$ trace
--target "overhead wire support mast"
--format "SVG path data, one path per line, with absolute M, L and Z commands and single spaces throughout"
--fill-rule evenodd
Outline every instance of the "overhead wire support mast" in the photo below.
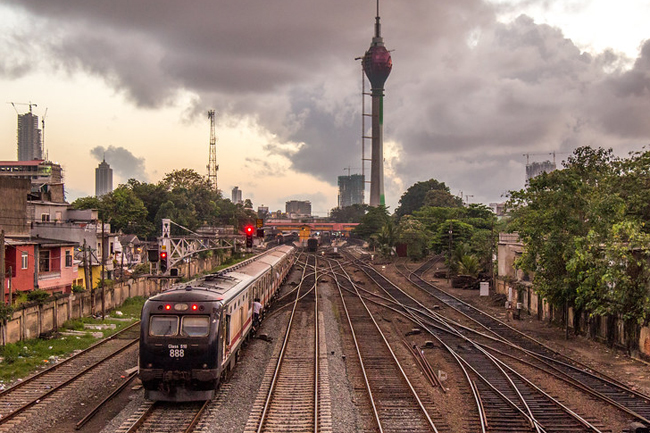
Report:
M 210 132 L 209 155 L 209 162 L 207 166 L 208 170 L 208 180 L 211 186 L 215 191 L 218 190 L 217 174 L 219 167 L 216 161 L 216 145 L 215 122 L 215 110 L 208 110 L 208 117 L 210 120 Z

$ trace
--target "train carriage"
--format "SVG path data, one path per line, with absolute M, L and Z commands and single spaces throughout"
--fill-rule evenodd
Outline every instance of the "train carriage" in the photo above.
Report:
M 139 372 L 145 391 L 145 397 L 152 400 L 175 401 L 207 400 L 213 397 L 216 388 L 223 377 L 233 367 L 242 344 L 249 335 L 252 328 L 252 303 L 257 297 L 265 308 L 280 286 L 293 264 L 295 249 L 290 246 L 279 246 L 263 254 L 216 273 L 174 287 L 147 300 L 143 307 L 139 359 Z

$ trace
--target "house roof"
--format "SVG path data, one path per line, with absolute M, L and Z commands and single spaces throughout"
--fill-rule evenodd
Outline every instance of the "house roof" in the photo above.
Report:
M 59 247 L 73 247 L 79 245 L 79 243 L 65 240 L 43 238 L 36 236 L 5 236 L 5 243 L 9 245 L 15 246 L 22 245 L 37 245 L 50 248 Z

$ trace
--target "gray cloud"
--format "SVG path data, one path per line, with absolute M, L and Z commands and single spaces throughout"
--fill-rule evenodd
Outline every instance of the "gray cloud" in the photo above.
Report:
M 107 148 L 100 146 L 96 146 L 90 150 L 90 154 L 99 161 L 105 160 L 111 167 L 114 171 L 124 182 L 131 178 L 136 178 L 143 181 L 147 181 L 145 169 L 145 159 L 143 158 L 134 156 L 129 150 L 123 147 L 108 146 Z
M 3 1 L 38 22 L 38 31 L 14 30 L 0 39 L 4 52 L 24 52 L 36 48 L 56 66 L 72 73 L 80 69 L 99 76 L 138 106 L 155 108 L 169 103 L 179 91 L 190 90 L 199 96 L 192 107 L 178 116 L 203 115 L 204 107 L 216 107 L 220 117 L 250 116 L 278 137 L 279 145 L 270 144 L 266 151 L 290 157 L 294 170 L 309 173 L 334 185 L 344 166 L 360 166 L 360 65 L 353 60 L 368 48 L 373 33 L 374 2 L 279 0 L 273 2 L 209 0 L 186 2 L 156 0 L 99 2 L 76 0 L 7 0 Z M 503 191 L 523 185 L 525 153 L 567 152 L 580 145 L 611 146 L 622 152 L 648 142 L 650 123 L 645 118 L 650 106 L 650 42 L 646 43 L 631 70 L 622 68 L 631 60 L 611 50 L 601 53 L 584 53 L 557 28 L 537 24 L 524 15 L 507 24 L 496 21 L 496 13 L 513 5 L 494 5 L 478 0 L 382 2 L 382 32 L 395 64 L 386 85 L 385 112 L 385 139 L 399 143 L 401 155 L 394 163 L 395 178 L 386 178 L 386 189 L 395 205 L 403 189 L 415 182 L 434 177 L 481 200 L 496 201 Z M 0 74 L 10 78 L 23 75 L 40 65 L 16 54 L 0 59 Z M 126 151 L 136 165 L 124 171 L 143 172 L 142 161 Z M 302 144 L 297 151 L 286 151 L 285 140 Z M 585 2 L 571 1 L 564 7 L 581 9 Z M 260 172 L 275 169 L 258 164 Z M 548 1 L 529 0 L 543 7 Z

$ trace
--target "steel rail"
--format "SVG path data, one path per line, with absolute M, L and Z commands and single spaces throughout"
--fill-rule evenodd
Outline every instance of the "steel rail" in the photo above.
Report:
M 134 345 L 138 343 L 139 339 L 138 338 L 104 358 L 90 365 L 82 370 L 77 374 L 61 383 L 53 387 L 44 393 L 10 413 L 3 416 L 0 420 L 0 425 L 1 425 L 12 419 L 17 415 L 23 412 L 34 405 L 38 403 L 43 399 L 47 397 L 71 383 L 75 381 L 90 371 Z
M 445 292 L 415 274 L 423 284 L 431 287 L 435 290 L 443 293 L 462 305 L 471 309 L 482 316 L 494 321 L 508 330 L 536 344 L 543 349 L 547 350 L 560 358 L 575 364 L 570 364 L 523 347 L 500 335 L 498 340 L 529 355 L 556 371 L 564 377 L 560 379 L 581 390 L 590 394 L 628 414 L 650 425 L 650 417 L 642 415 L 637 411 L 615 400 L 611 397 L 584 383 L 579 381 L 569 373 L 560 369 L 555 365 L 560 365 L 580 375 L 585 375 L 630 395 L 642 400 L 650 407 L 650 397 L 630 388 L 624 384 L 576 360 L 569 358 L 535 339 L 510 326 L 452 295 Z M 439 297 L 423 288 L 409 277 L 409 281 L 443 302 L 447 305 L 466 316 L 471 321 L 484 327 L 486 326 L 446 302 Z M 413 275 L 418 270 L 410 272 Z
M 368 315 L 374 324 L 385 345 L 392 357 L 396 365 L 407 384 L 429 424 L 429 425 L 434 432 L 439 433 L 434 423 L 426 409 L 422 401 L 417 393 L 398 359 L 388 341 L 385 335 L 379 326 L 362 297 L 358 291 L 357 286 L 353 281 L 345 269 L 341 267 L 342 271 L 346 274 L 348 280 L 352 285 L 355 290 L 357 295 Z
M 288 323 L 287 327 L 276 365 L 266 397 L 263 409 L 260 418 L 257 430 L 257 433 L 261 433 L 262 432 L 268 415 L 273 394 L 275 390 L 286 351 L 293 324 L 293 320 L 295 316 L 296 310 L 300 300 L 300 290 L 296 290 L 296 296 Z M 307 275 L 306 271 L 309 265 L 307 264 L 303 269 L 303 273 L 301 277 L 301 281 L 298 287 L 301 287 L 307 277 L 312 275 L 316 276 L 316 263 L 314 266 L 314 273 Z M 316 278 L 314 278 L 314 286 L 309 288 L 311 291 L 316 285 Z M 319 333 L 317 329 L 315 333 Z M 316 401 L 314 405 L 318 405 Z
M 0 392 L 0 398 L 5 395 L 22 387 L 36 379 L 57 369 L 67 364 L 90 351 L 112 340 L 122 336 L 122 334 L 127 332 L 140 323 L 139 320 L 128 326 L 116 333 L 93 344 L 84 350 L 80 351 L 60 362 L 27 378 Z
M 499 364 L 506 366 L 504 362 L 495 358 L 484 350 L 478 344 L 454 330 L 457 336 L 472 344 L 479 350 L 483 352 L 486 357 L 492 361 L 495 366 L 507 380 L 510 384 L 511 389 L 515 391 L 517 398 L 525 408 L 528 413 L 528 418 L 534 421 L 535 427 L 538 431 L 542 428 L 540 423 L 536 420 L 531 410 L 526 401 L 510 378 Z M 518 375 L 522 381 L 526 382 L 533 388 L 542 394 L 554 404 L 570 416 L 587 428 L 594 431 L 599 430 L 581 417 L 564 405 L 544 392 L 522 376 Z M 370 268 L 377 275 L 382 277 L 384 281 L 391 285 L 397 291 L 412 301 L 425 308 L 421 303 L 404 292 L 391 281 L 374 269 Z M 398 304 L 402 308 L 407 309 L 402 303 L 397 301 L 394 297 L 366 271 L 367 276 L 385 291 L 388 296 L 395 300 L 394 302 Z M 443 320 L 443 323 L 451 329 L 453 329 L 438 315 L 432 312 L 430 313 Z M 474 372 L 480 376 L 478 372 Z M 430 334 L 435 335 L 429 331 Z

